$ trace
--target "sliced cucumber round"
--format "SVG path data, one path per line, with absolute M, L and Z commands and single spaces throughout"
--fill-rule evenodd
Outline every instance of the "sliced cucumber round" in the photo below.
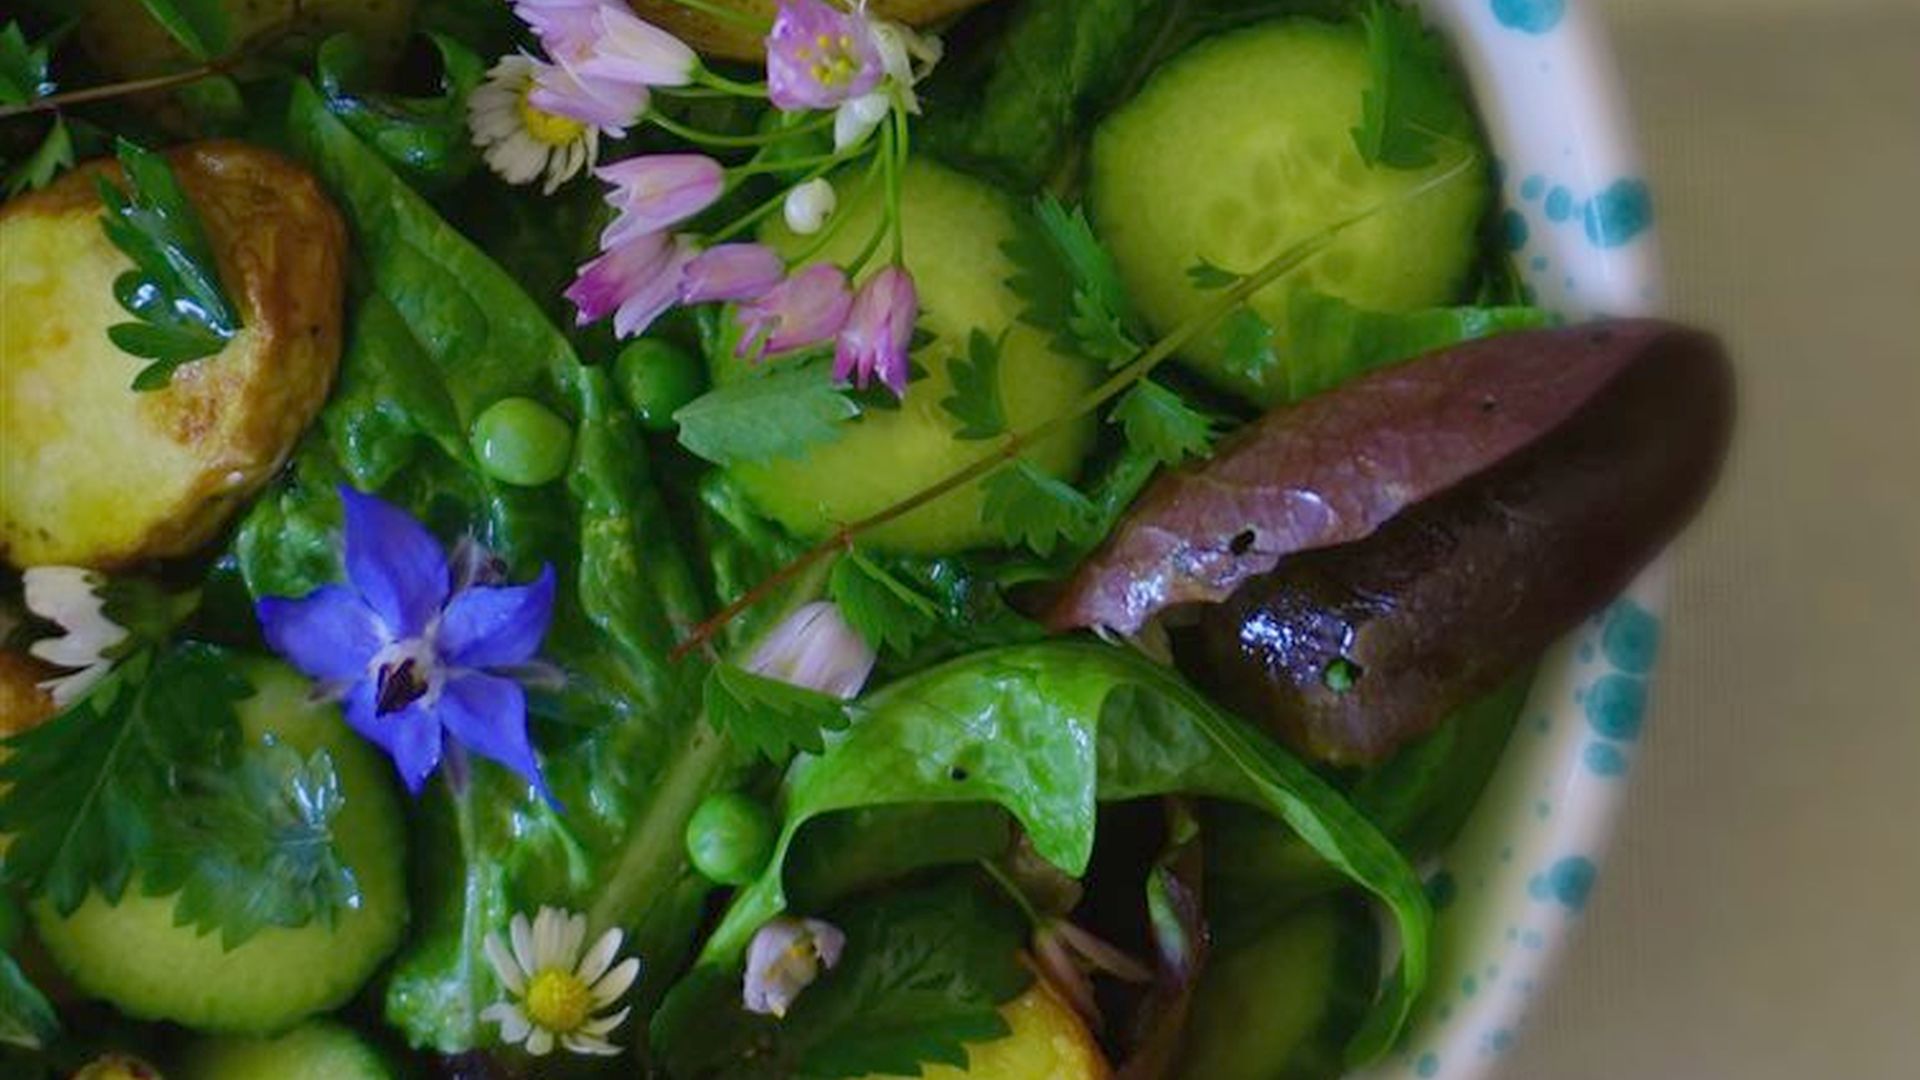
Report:
M 1289 297 L 1299 289 L 1319 290 L 1371 310 L 1400 311 L 1450 302 L 1461 292 L 1479 256 L 1479 227 L 1491 199 L 1489 176 L 1477 146 L 1440 142 L 1431 167 L 1407 169 L 1367 165 L 1351 133 L 1362 121 L 1362 96 L 1375 89 L 1365 32 L 1359 25 L 1292 17 L 1207 40 L 1160 68 L 1134 99 L 1100 124 L 1091 147 L 1090 200 L 1100 237 L 1109 245 L 1135 301 L 1154 328 L 1164 334 L 1200 314 L 1218 297 L 1188 273 L 1202 264 L 1246 274 L 1314 234 L 1376 206 L 1394 206 L 1353 227 L 1298 271 L 1255 296 L 1252 307 L 1273 328 L 1276 355 L 1286 364 Z M 1258 377 L 1228 366 L 1225 333 L 1218 328 L 1184 349 L 1184 359 L 1215 383 L 1265 405 L 1279 400 L 1286 384 L 1278 369 Z M 1466 160 L 1474 161 L 1463 172 L 1410 201 L 1393 204 Z
M 1013 269 L 1001 246 L 1016 235 L 1016 208 L 1002 192 L 980 181 L 929 162 L 914 161 L 904 170 L 902 200 L 906 261 L 916 280 L 922 311 L 920 327 L 934 336 L 912 358 L 927 374 L 913 383 L 899 409 L 871 408 L 834 442 L 816 445 L 799 458 L 735 465 L 731 471 L 757 508 L 796 534 L 814 539 L 886 507 L 988 454 L 995 442 L 958 439 L 962 424 L 940 404 L 954 392 L 948 365 L 965 356 L 975 329 L 1000 342 L 999 389 L 1008 427 L 1018 430 L 1065 412 L 1096 383 L 1098 368 L 1082 358 L 1053 351 L 1047 333 L 1021 322 L 1022 300 L 1006 283 Z M 872 533 L 865 539 L 878 547 L 918 554 L 942 554 L 995 543 L 1000 535 L 982 518 L 983 488 L 978 483 L 951 493 Z M 883 187 L 853 175 L 839 182 L 842 220 L 820 255 L 843 264 L 857 257 L 881 220 Z M 1030 451 L 1026 460 L 1055 476 L 1072 476 L 1091 446 L 1096 423 L 1090 416 Z M 805 251 L 811 241 L 775 226 L 765 239 L 790 255 Z M 741 367 L 729 361 L 713 373 L 718 383 L 742 376 Z
M 309 682 L 281 664 L 248 661 L 243 672 L 256 692 L 237 706 L 243 735 L 249 741 L 271 736 L 305 755 L 325 749 L 333 760 L 344 802 L 333 824 L 341 856 L 354 873 L 363 897 L 358 909 L 341 912 L 331 927 L 318 922 L 296 929 L 268 928 L 228 951 L 217 934 L 174 925 L 174 897 L 141 895 L 137 880 L 114 906 L 94 894 L 69 916 L 62 917 L 45 901 L 34 904 L 31 917 L 42 942 L 59 967 L 87 994 L 107 1000 L 131 1016 L 172 1022 L 207 1031 L 254 1033 L 281 1030 L 310 1015 L 337 1007 L 354 994 L 399 942 L 407 921 L 401 816 L 386 763 L 345 725 L 336 708 L 310 700 Z
M 314 1020 L 276 1037 L 214 1037 L 200 1039 L 188 1047 L 178 1064 L 168 1072 L 169 1080 L 391 1080 L 395 1073 L 380 1053 L 354 1031 L 336 1023 Z

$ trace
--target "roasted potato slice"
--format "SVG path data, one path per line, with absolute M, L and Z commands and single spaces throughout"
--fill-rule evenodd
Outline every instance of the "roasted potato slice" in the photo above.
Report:
M 754 60 L 763 56 L 763 35 L 748 22 L 726 19 L 685 6 L 673 0 L 630 0 L 631 6 L 641 16 L 674 33 L 705 55 L 731 59 Z M 880 17 L 921 26 L 979 5 L 985 0 L 870 0 L 868 10 Z M 777 9 L 777 0 L 714 0 L 714 6 L 735 11 L 769 25 Z
M 50 676 L 51 669 L 21 652 L 10 650 L 0 650 L 0 738 L 16 735 L 35 727 L 55 713 L 56 707 L 50 694 L 37 684 Z M 0 747 L 0 757 L 4 757 L 5 751 Z
M 0 491 L 0 558 L 19 567 L 59 563 L 113 569 L 139 560 L 187 554 L 215 534 L 237 507 L 276 471 L 327 395 L 340 355 L 346 226 L 314 177 L 273 153 L 233 142 L 209 142 L 176 149 L 168 156 L 209 237 L 223 282 L 245 325 L 222 353 L 178 368 L 168 389 L 142 393 L 129 388 L 142 363 L 110 343 L 106 328 L 129 318 L 115 302 L 112 283 L 131 264 L 102 231 L 96 180 L 105 163 L 86 165 L 42 191 L 0 205 Z
M 968 1046 L 969 1062 L 965 1070 L 940 1064 L 922 1067 L 923 1080 L 1107 1080 L 1112 1074 L 1090 1031 L 1073 1008 L 1041 979 L 1025 992 L 999 1009 L 1013 1030 L 1002 1039 Z M 867 1080 L 885 1080 L 877 1076 Z
M 399 54 L 410 31 L 415 0 L 214 0 L 214 6 L 224 10 L 234 47 L 272 32 L 317 37 L 336 31 L 353 32 L 376 58 L 389 59 Z M 137 78 L 183 68 L 193 60 L 149 12 L 142 0 L 85 0 L 76 37 L 85 51 L 109 75 L 118 79 Z

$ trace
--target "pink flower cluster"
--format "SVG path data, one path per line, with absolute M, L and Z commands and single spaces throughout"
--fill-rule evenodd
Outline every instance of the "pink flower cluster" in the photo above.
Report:
M 697 54 L 677 37 L 633 15 L 624 0 L 515 0 L 515 13 L 534 31 L 551 62 L 540 65 L 529 101 L 535 107 L 597 128 L 616 138 L 648 108 L 651 87 L 687 85 L 698 66 Z

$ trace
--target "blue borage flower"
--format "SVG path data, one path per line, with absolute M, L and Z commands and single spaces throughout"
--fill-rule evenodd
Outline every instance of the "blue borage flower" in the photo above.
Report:
M 262 598 L 256 608 L 268 644 L 342 703 L 350 726 L 389 755 L 409 790 L 417 793 L 444 758 L 468 751 L 500 763 L 525 778 L 551 801 L 528 735 L 525 691 L 520 684 L 538 655 L 551 620 L 555 590 L 554 570 L 546 565 L 534 582 L 521 586 L 492 585 L 465 571 L 457 576 L 440 544 L 408 514 L 374 497 L 343 487 L 345 584 L 327 585 L 300 599 Z

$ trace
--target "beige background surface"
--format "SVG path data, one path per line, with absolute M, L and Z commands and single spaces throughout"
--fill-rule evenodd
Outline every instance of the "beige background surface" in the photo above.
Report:
M 1902 1080 L 1920 1076 L 1920 0 L 1600 0 L 1611 21 L 1655 183 L 1676 310 L 1723 329 L 1742 363 L 1744 423 L 1726 488 L 1682 551 L 1658 704 L 1616 844 L 1599 880 L 1585 927 L 1508 1067 L 1510 1080 Z

